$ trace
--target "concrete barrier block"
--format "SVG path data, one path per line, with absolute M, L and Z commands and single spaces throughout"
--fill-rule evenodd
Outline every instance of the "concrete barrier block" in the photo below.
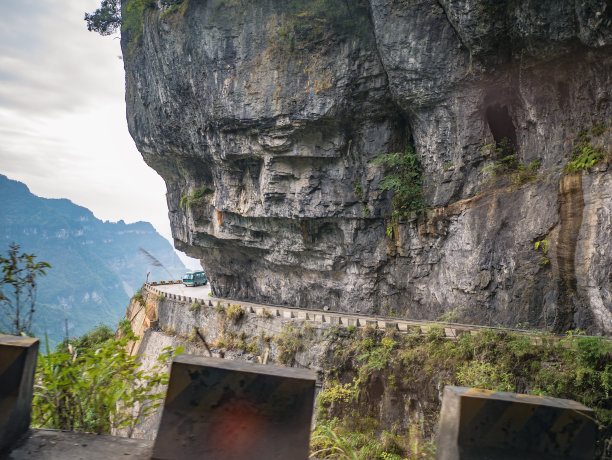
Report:
M 398 322 L 386 321 L 385 320 L 384 325 L 385 330 L 397 331 L 398 329 Z
M 329 323 L 333 325 L 340 325 L 340 318 L 337 316 L 328 316 Z
M 355 318 L 348 318 L 347 321 L 348 326 L 352 326 L 357 327 L 359 326 L 359 319 Z
M 283 318 L 288 319 L 290 319 L 294 317 L 294 315 L 292 311 L 288 310 L 283 310 Z
M 374 320 L 366 320 L 366 326 L 371 326 L 369 327 L 377 328 L 378 326 L 378 321 Z
M 400 322 L 397 323 L 398 329 L 399 331 L 403 332 L 407 332 L 409 331 L 409 327 L 408 323 Z
M 152 459 L 165 459 L 283 460 L 290 459 L 306 460 L 308 456 L 309 440 L 316 376 L 316 372 L 304 369 L 289 368 L 186 355 L 178 355 L 172 365 L 169 384 L 158 435 L 155 441 Z
M 30 420 L 34 377 L 39 345 L 39 340 L 34 338 L 6 335 L 0 335 L 0 453 L 10 448 L 29 428 Z
M 443 460 L 470 459 L 551 459 L 555 458 L 588 459 L 594 458 L 596 427 L 593 421 L 594 415 L 592 410 L 577 402 L 569 400 L 461 387 L 448 386 L 444 389 L 438 436 L 436 459 Z
M 319 323 L 323 323 L 324 321 L 324 315 L 315 313 L 314 316 L 314 321 Z

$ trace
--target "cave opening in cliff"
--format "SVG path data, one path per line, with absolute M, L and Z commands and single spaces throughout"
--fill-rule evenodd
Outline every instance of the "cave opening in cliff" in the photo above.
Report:
M 495 104 L 487 107 L 486 112 L 486 120 L 495 141 L 496 146 L 496 150 L 501 151 L 500 155 L 503 156 L 510 155 L 514 153 L 517 141 L 516 130 L 513 122 L 506 105 L 501 105 Z

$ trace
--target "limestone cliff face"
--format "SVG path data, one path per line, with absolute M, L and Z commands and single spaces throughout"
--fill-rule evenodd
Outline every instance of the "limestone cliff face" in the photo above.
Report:
M 142 12 L 142 25 L 123 31 L 129 129 L 145 159 L 166 180 L 170 218 L 176 246 L 203 261 L 215 295 L 292 305 L 399 315 L 431 319 L 460 307 L 458 321 L 511 325 L 521 323 L 560 330 L 576 327 L 612 334 L 612 174 L 605 160 L 586 172 L 569 176 L 562 173 L 582 129 L 592 130 L 590 143 L 610 153 L 612 104 L 612 9 L 606 0 L 515 0 L 508 2 L 485 0 L 186 0 L 181 2 L 162 0 Z M 385 171 L 370 161 L 380 153 L 402 151 L 411 144 L 422 162 L 426 214 L 392 221 L 391 193 L 378 189 Z M 501 161 L 495 150 L 505 139 L 521 164 L 542 163 L 534 180 L 514 180 L 508 175 L 491 180 L 487 172 Z M 181 198 L 205 186 L 215 192 L 181 208 Z M 135 12 L 123 0 L 124 16 Z

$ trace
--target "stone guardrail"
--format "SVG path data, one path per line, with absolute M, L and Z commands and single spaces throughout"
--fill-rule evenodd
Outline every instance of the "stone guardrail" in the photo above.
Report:
M 295 307 L 272 305 L 265 305 L 236 300 L 211 297 L 207 299 L 164 292 L 155 287 L 159 286 L 182 283 L 178 281 L 154 282 L 145 284 L 142 288 L 156 295 L 162 295 L 168 299 L 191 304 L 197 301 L 204 306 L 209 302 L 216 301 L 225 302 L 241 306 L 247 314 L 276 317 L 307 321 L 315 325 L 365 328 L 370 327 L 391 331 L 396 331 L 407 333 L 419 330 L 420 334 L 426 334 L 431 328 L 442 328 L 447 338 L 456 339 L 460 333 L 467 333 L 476 334 L 484 330 L 510 331 L 531 336 L 535 345 L 542 340 L 536 332 L 518 329 L 477 325 L 472 325 L 435 321 L 413 320 L 392 317 L 370 316 L 364 314 L 333 312 L 322 310 L 306 310 Z M 566 336 L 558 335 L 553 337 L 561 338 Z

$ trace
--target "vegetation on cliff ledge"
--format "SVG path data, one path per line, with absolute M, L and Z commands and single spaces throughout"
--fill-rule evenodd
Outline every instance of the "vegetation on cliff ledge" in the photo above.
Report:
M 388 153 L 379 155 L 373 159 L 373 164 L 384 165 L 386 172 L 380 184 L 380 189 L 384 191 L 388 190 L 393 192 L 394 195 L 392 201 L 394 208 L 394 217 L 405 216 L 412 212 L 422 213 L 425 209 L 425 204 L 423 198 L 423 170 L 419 159 L 411 146 L 407 146 L 404 152 Z
M 600 136 L 610 129 L 606 127 L 606 124 L 602 122 L 593 126 L 589 132 L 585 128 L 579 132 L 568 163 L 564 169 L 565 172 L 570 173 L 578 172 L 589 169 L 608 158 L 612 158 L 612 154 L 609 151 L 607 154 L 602 145 L 593 144 L 592 137 L 596 137 Z
M 205 185 L 195 189 L 193 193 L 189 195 L 182 196 L 180 201 L 180 205 L 181 209 L 189 208 L 190 210 L 192 206 L 201 206 L 205 204 L 208 196 L 213 194 L 214 190 Z
M 310 49 L 335 43 L 336 38 L 356 38 L 362 36 L 370 29 L 369 16 L 369 5 L 367 1 L 361 0 L 347 0 L 343 1 L 331 0 L 287 0 L 284 6 L 284 24 L 279 28 L 277 38 L 278 45 L 285 51 L 294 52 L 300 49 Z
M 440 409 L 440 389 L 447 385 L 460 385 L 492 390 L 532 394 L 576 400 L 595 410 L 601 436 L 601 452 L 612 433 L 612 344 L 601 337 L 590 337 L 574 332 L 561 339 L 547 335 L 531 336 L 508 332 L 483 331 L 476 335 L 462 334 L 455 340 L 447 340 L 442 328 L 432 328 L 425 336 L 416 331 L 410 334 L 388 333 L 367 328 L 361 331 L 356 329 L 341 329 L 332 331 L 323 388 L 318 398 L 318 426 L 312 439 L 312 451 L 328 458 L 396 459 L 432 457 L 435 449 L 432 440 Z M 386 407 L 390 401 L 400 403 L 403 407 Z M 401 420 L 390 413 L 402 411 Z M 387 409 L 390 414 L 380 414 Z

